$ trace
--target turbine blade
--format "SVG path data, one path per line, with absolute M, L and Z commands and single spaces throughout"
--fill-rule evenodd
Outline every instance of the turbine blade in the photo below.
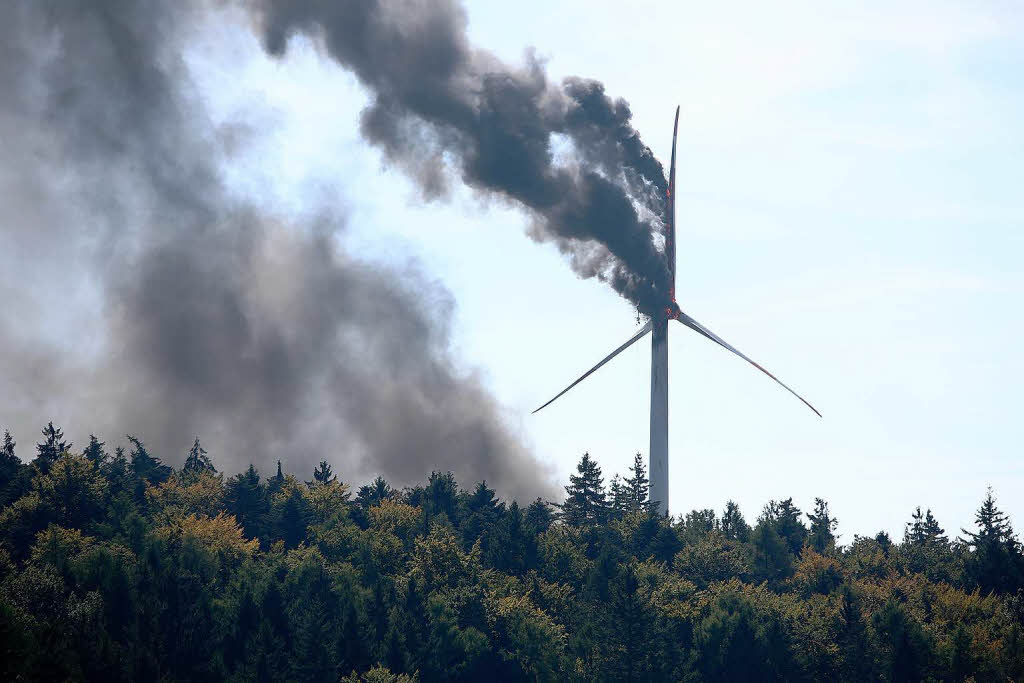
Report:
M 822 417 L 821 413 L 816 409 L 805 399 L 763 367 L 726 342 L 694 319 L 683 312 L 679 311 L 675 319 L 712 341 L 742 358 L 768 376 L 800 400 L 816 414 L 820 417 Z
M 676 191 L 675 187 L 676 171 L 676 150 L 679 114 L 680 109 L 677 105 L 674 122 L 672 143 L 672 147 L 668 189 L 666 194 L 667 206 L 665 251 L 669 272 L 669 291 L 671 300 L 675 302 L 676 264 L 676 246 L 675 199 Z
M 652 322 L 648 321 L 636 334 L 593 367 L 549 401 L 533 411 L 533 415 L 552 403 L 612 359 L 617 355 L 651 331 L 653 326 Z

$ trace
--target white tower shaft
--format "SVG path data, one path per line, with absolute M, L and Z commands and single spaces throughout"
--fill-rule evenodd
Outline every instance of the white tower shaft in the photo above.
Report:
M 650 420 L 649 481 L 649 497 L 651 501 L 656 501 L 658 513 L 665 517 L 668 513 L 668 473 L 669 469 L 668 450 L 668 319 L 656 321 L 653 327 L 652 345 Z

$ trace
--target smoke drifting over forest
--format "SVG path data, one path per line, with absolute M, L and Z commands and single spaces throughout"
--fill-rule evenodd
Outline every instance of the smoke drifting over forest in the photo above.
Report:
M 336 207 L 321 207 L 318 221 L 299 221 L 227 192 L 221 174 L 232 148 L 261 133 L 257 125 L 220 130 L 209 120 L 182 56 L 197 25 L 220 12 L 220 5 L 150 0 L 94 0 L 72 3 L 13 0 L 0 8 L 0 136 L 4 148 L 0 166 L 0 297 L 10 303 L 0 310 L 0 422 L 27 432 L 49 417 L 113 440 L 129 429 L 174 463 L 197 432 L 221 466 L 237 468 L 251 460 L 266 469 L 279 457 L 295 471 L 326 458 L 348 476 L 380 473 L 398 484 L 420 479 L 429 469 L 453 469 L 463 481 L 485 479 L 508 496 L 550 495 L 542 469 L 504 422 L 500 407 L 473 376 L 461 372 L 450 356 L 451 296 L 420 273 L 383 269 L 344 252 L 335 238 L 346 224 Z M 665 302 L 665 262 L 653 239 L 659 231 L 665 184 L 662 168 L 631 128 L 628 105 L 605 97 L 600 83 L 578 79 L 552 86 L 535 60 L 515 69 L 467 43 L 463 10 L 452 2 L 266 2 L 247 4 L 271 54 L 282 54 L 292 33 L 310 33 L 371 91 L 372 103 L 362 117 L 362 134 L 416 180 L 427 198 L 442 196 L 451 178 L 518 204 L 530 214 L 534 238 L 555 241 L 581 276 L 601 278 L 644 311 Z M 567 153 L 552 152 L 557 137 Z

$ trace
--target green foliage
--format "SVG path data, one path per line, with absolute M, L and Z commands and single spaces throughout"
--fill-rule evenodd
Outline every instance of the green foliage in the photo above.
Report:
M 557 511 L 539 498 L 523 508 L 482 482 L 462 489 L 451 472 L 433 472 L 425 484 L 396 491 L 381 478 L 358 488 L 355 497 L 323 461 L 307 485 L 281 468 L 265 482 L 253 466 L 224 480 L 196 440 L 181 470 L 167 467 L 132 436 L 130 456 L 118 447 L 111 457 L 95 436 L 80 456 L 63 447 L 59 429 L 48 425 L 44 461 L 22 466 L 8 435 L 0 449 L 0 491 L 9 496 L 0 510 L 0 676 L 5 680 L 316 681 L 378 683 L 461 681 L 1021 680 L 1024 676 L 1024 588 L 1019 540 L 990 492 L 979 507 L 975 527 L 953 545 L 929 511 L 915 510 L 900 545 L 881 533 L 838 545 L 835 519 L 823 499 L 805 516 L 790 499 L 769 502 L 752 530 L 733 501 L 721 513 L 697 509 L 675 520 L 657 516 L 646 497 L 646 474 L 639 460 L 606 490 L 598 464 L 585 454 Z
M 54 426 L 51 420 L 42 431 L 44 440 L 37 445 L 37 456 L 32 464 L 43 474 L 49 473 L 50 467 L 62 453 L 70 450 L 72 444 L 64 441 L 64 436 L 62 430 Z
M 570 484 L 565 487 L 566 495 L 565 501 L 560 507 L 562 521 L 571 526 L 578 527 L 602 521 L 606 515 L 607 504 L 601 469 L 588 453 L 584 453 L 577 467 L 578 474 L 570 476 Z
M 207 451 L 203 449 L 197 435 L 191 448 L 181 469 L 181 477 L 185 482 L 190 482 L 203 475 L 216 475 L 216 470 L 208 456 Z

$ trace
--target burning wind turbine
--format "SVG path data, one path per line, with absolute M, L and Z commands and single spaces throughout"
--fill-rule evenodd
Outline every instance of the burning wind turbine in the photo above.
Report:
M 650 434 L 649 465 L 649 499 L 657 502 L 659 514 L 668 515 L 668 321 L 675 320 L 740 357 L 774 380 L 795 396 L 821 418 L 820 413 L 806 400 L 760 365 L 742 353 L 681 310 L 675 299 L 675 171 L 679 108 L 676 109 L 667 199 L 665 252 L 669 273 L 670 305 L 651 316 L 647 323 L 632 337 L 545 404 L 536 409 L 535 413 L 545 408 L 649 332 L 653 331 L 651 373 Z

